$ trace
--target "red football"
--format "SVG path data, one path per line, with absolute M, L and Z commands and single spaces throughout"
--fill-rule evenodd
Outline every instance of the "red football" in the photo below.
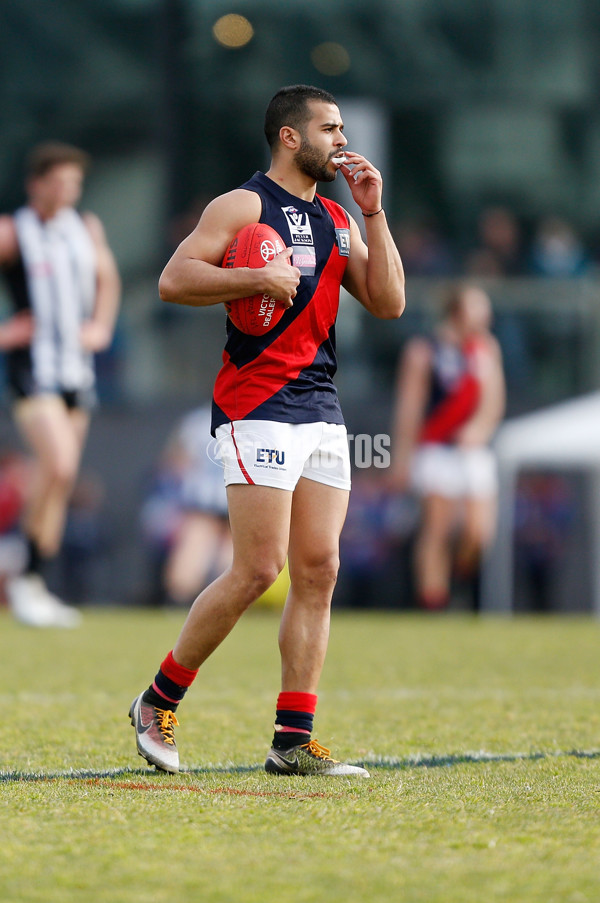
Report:
M 251 223 L 240 230 L 233 239 L 227 249 L 222 264 L 224 268 L 246 267 L 253 268 L 260 268 L 286 248 L 283 240 L 275 230 L 267 224 Z M 278 323 L 286 309 L 283 303 L 270 297 L 267 293 L 234 300 L 225 304 L 230 319 L 237 328 L 246 334 L 257 336 L 268 332 Z

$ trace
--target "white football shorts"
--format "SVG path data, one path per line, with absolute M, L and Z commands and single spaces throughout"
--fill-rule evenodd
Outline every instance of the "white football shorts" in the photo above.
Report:
M 496 495 L 498 487 L 497 469 L 495 455 L 489 447 L 478 447 L 470 448 L 428 443 L 419 447 L 414 458 L 412 468 L 412 485 L 419 495 L 437 495 L 448 498 L 477 497 L 492 497 Z
M 351 472 L 347 433 L 344 425 L 321 422 L 307 423 L 286 423 L 257 420 L 240 420 L 219 426 L 216 431 L 215 457 L 224 467 L 226 485 L 243 483 L 267 486 L 293 491 L 301 476 L 340 489 L 349 490 L 351 485 Z

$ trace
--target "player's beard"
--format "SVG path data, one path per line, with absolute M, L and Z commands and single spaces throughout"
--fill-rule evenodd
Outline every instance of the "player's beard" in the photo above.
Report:
M 313 146 L 303 135 L 302 142 L 300 147 L 295 156 L 295 161 L 299 170 L 316 182 L 327 182 L 335 180 L 338 171 L 329 167 L 329 158 L 324 156 L 322 151 Z

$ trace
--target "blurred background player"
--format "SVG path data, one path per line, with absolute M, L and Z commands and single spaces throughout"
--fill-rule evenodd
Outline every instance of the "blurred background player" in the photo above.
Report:
M 78 471 L 95 395 L 94 353 L 107 349 L 111 341 L 119 303 L 120 279 L 99 218 L 89 212 L 81 214 L 76 210 L 89 160 L 81 149 L 58 143 L 45 143 L 33 149 L 27 162 L 26 204 L 12 215 L 0 216 L 0 261 L 15 315 L 0 325 L 0 347 L 7 352 L 7 379 L 13 399 L 15 422 L 35 461 L 23 524 L 27 542 L 27 560 L 23 574 L 10 581 L 6 591 L 13 613 L 19 620 L 34 626 L 76 626 L 81 615 L 49 593 L 41 574 L 43 563 L 57 555 L 61 545 L 68 502 Z
M 209 456 L 211 405 L 191 411 L 180 424 L 173 441 L 179 452 L 183 474 L 181 489 L 181 512 L 172 547 L 166 561 L 164 573 L 164 584 L 169 598 L 177 604 L 189 604 L 206 585 L 211 577 L 216 577 L 231 564 L 232 547 L 227 508 L 227 496 L 224 484 L 222 468 Z
M 222 467 L 214 459 L 215 444 L 210 435 L 211 407 L 209 403 L 191 411 L 183 417 L 167 440 L 151 482 L 151 489 L 142 507 L 140 520 L 148 551 L 152 584 L 149 589 L 153 604 L 188 605 L 212 578 L 223 572 L 231 563 L 232 548 Z
M 492 311 L 489 296 L 476 285 L 464 283 L 452 288 L 445 301 L 442 320 L 432 338 L 417 337 L 409 341 L 402 356 L 397 378 L 393 433 L 391 485 L 398 491 L 413 489 L 421 499 L 421 520 L 415 547 L 415 581 L 418 605 L 426 609 L 441 609 L 449 604 L 453 574 L 477 582 L 478 565 L 483 551 L 492 540 L 495 524 L 497 485 L 495 458 L 489 443 L 503 415 L 505 402 L 504 377 L 499 344 L 490 332 Z

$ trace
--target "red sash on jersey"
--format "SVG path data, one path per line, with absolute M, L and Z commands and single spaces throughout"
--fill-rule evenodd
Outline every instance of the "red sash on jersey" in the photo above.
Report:
M 480 383 L 473 371 L 473 358 L 484 345 L 474 336 L 463 344 L 463 352 L 467 361 L 467 369 L 448 394 L 433 410 L 427 418 L 420 433 L 420 441 L 434 443 L 451 441 L 457 431 L 473 414 L 479 401 L 481 388 Z
M 306 307 L 257 357 L 238 368 L 231 361 L 227 352 L 223 353 L 223 365 L 217 377 L 214 393 L 214 401 L 230 420 L 243 419 L 274 395 L 287 384 L 297 378 L 303 370 L 313 362 L 320 346 L 327 339 L 336 319 L 339 305 L 339 291 L 348 260 L 347 256 L 340 255 L 338 245 L 334 242 L 329 259 L 324 267 L 313 295 Z M 334 202 L 324 198 L 320 199 L 332 218 L 335 227 L 348 229 L 348 218 L 343 208 Z

